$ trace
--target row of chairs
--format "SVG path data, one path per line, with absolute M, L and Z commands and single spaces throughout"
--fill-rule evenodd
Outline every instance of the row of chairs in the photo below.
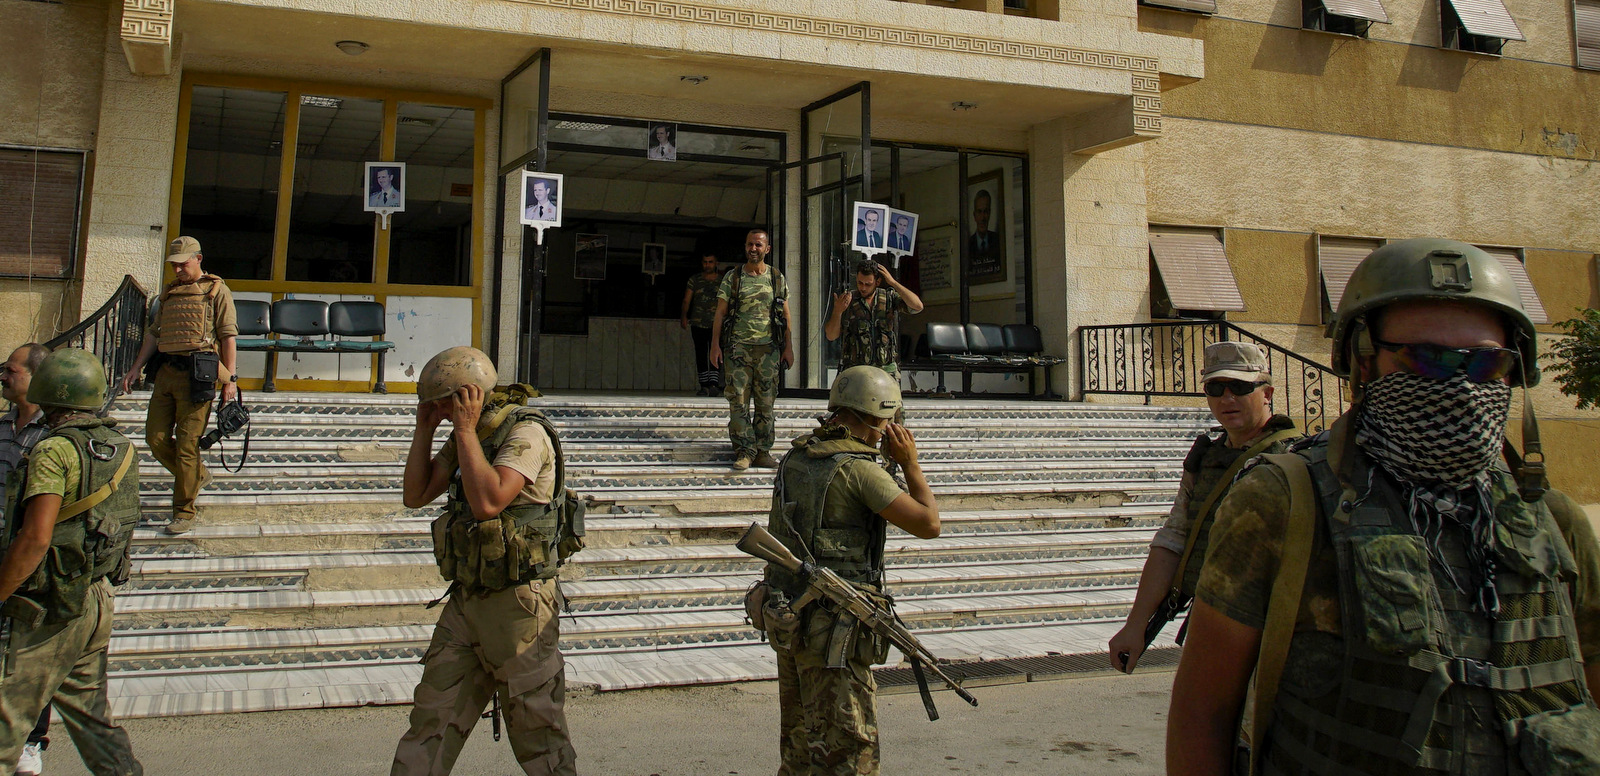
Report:
M 930 322 L 917 347 L 917 360 L 931 365 L 939 374 L 938 392 L 945 393 L 943 365 L 959 370 L 965 380 L 972 372 L 1017 372 L 1031 375 L 1034 368 L 1042 368 L 1045 379 L 1045 398 L 1059 398 L 1052 389 L 1050 368 L 1065 362 L 1065 358 L 1049 355 L 1044 352 L 1042 334 L 1038 327 L 1030 324 L 958 323 Z
M 395 342 L 369 339 L 386 336 L 386 318 L 383 304 L 370 301 L 341 301 L 330 304 L 321 300 L 285 299 L 270 303 L 264 301 L 235 299 L 239 333 L 236 345 L 238 350 L 264 352 L 267 356 L 263 391 L 274 392 L 278 353 L 376 353 L 378 357 L 375 393 L 387 393 L 383 364 L 387 352 L 395 347 Z

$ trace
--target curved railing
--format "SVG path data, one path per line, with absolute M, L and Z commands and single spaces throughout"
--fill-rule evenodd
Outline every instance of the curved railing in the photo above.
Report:
M 1288 415 L 1309 432 L 1325 429 L 1348 407 L 1348 383 L 1327 367 L 1227 321 L 1198 322 L 1164 322 L 1080 327 L 1078 331 L 1080 394 L 1142 395 L 1147 403 L 1155 396 L 1203 396 L 1201 376 L 1204 346 L 1221 341 L 1242 341 L 1259 345 L 1266 352 L 1275 387 L 1274 410 Z
M 91 351 L 100 357 L 110 384 L 115 387 L 132 367 L 141 346 L 149 301 L 148 294 L 130 274 L 112 295 L 99 309 L 76 325 L 44 344 L 52 350 L 62 347 L 77 347 Z

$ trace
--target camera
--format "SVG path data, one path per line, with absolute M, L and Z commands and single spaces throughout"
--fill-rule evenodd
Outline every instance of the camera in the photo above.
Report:
M 221 404 L 216 416 L 216 428 L 204 435 L 198 443 L 199 449 L 208 450 L 224 438 L 233 436 L 245 428 L 250 422 L 249 412 L 241 400 Z

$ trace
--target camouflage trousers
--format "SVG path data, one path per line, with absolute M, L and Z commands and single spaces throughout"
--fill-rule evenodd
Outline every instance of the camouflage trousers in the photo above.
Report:
M 870 667 L 875 659 L 870 635 L 857 639 L 857 648 L 850 651 L 844 668 L 827 668 L 826 652 L 834 617 L 813 607 L 809 617 L 802 617 L 803 633 L 768 632 L 777 659 L 780 709 L 780 776 L 866 776 L 879 774 L 880 751 L 874 694 L 877 686 Z
M 0 773 L 13 774 L 25 742 L 46 706 L 53 703 L 88 770 L 98 776 L 142 776 L 143 768 L 133 755 L 128 733 L 114 722 L 109 711 L 106 680 L 108 644 L 112 629 L 112 589 L 103 579 L 90 586 L 83 615 L 68 621 L 31 629 L 15 626 L 5 650 L 3 675 L 0 679 Z
M 770 451 L 775 440 L 774 404 L 777 392 L 781 351 L 774 345 L 756 345 L 734 344 L 724 353 L 724 395 L 730 404 L 729 435 L 736 457 Z
M 493 695 L 498 693 L 513 752 L 527 776 L 575 776 L 575 757 L 564 713 L 564 662 L 559 649 L 559 596 L 556 579 L 536 581 L 485 594 L 453 593 L 444 607 L 423 662 L 425 667 L 416 691 L 409 729 L 399 742 L 390 776 L 448 774 Z

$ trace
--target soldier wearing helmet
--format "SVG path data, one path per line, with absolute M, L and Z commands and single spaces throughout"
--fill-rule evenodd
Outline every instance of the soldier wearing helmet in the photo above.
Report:
M 892 524 L 920 538 L 935 538 L 941 533 L 938 507 L 917 460 L 915 442 L 909 431 L 891 421 L 902 405 L 898 382 L 876 366 L 856 366 L 839 373 L 830 391 L 829 412 L 816 430 L 797 439 L 779 466 L 768 529 L 799 558 L 827 567 L 880 603 L 890 600 L 884 589 L 884 550 L 887 525 Z M 765 619 L 779 669 L 781 773 L 878 774 L 879 749 L 871 666 L 886 659 L 888 644 L 869 629 L 839 619 L 813 601 L 796 610 L 789 605 L 802 595 L 804 581 L 770 564 L 758 589 L 765 597 Z M 903 491 L 877 461 L 880 442 L 886 454 L 903 468 L 910 493 Z
M 1325 433 L 1246 470 L 1221 503 L 1174 689 L 1168 729 L 1168 770 L 1176 775 L 1232 773 L 1237 724 L 1253 672 L 1257 694 L 1249 728 L 1254 773 L 1540 774 L 1600 772 L 1600 550 L 1583 511 L 1560 491 L 1546 490 L 1527 388 L 1538 380 L 1537 339 L 1510 275 L 1496 259 L 1476 247 L 1449 240 L 1415 239 L 1388 244 L 1367 257 L 1351 276 L 1332 328 L 1334 370 L 1350 378 L 1355 405 Z M 1524 387 L 1525 460 L 1504 443 L 1513 388 Z
M 51 704 L 62 715 L 87 768 L 97 774 L 143 774 L 126 733 L 111 717 L 107 697 L 106 658 L 113 618 L 112 587 L 126 581 L 130 572 L 129 544 L 140 515 L 137 455 L 131 442 L 114 428 L 115 421 L 94 415 L 106 402 L 109 387 L 99 358 L 85 350 L 68 348 L 47 355 L 34 372 L 25 399 L 43 410 L 50 434 L 35 444 L 23 464 L 12 472 L 7 485 L 5 552 L 0 571 L 0 613 L 9 629 L 3 640 L 5 677 L 0 683 L 0 773 L 14 773 L 27 738 L 42 712 Z
M 448 492 L 443 514 L 433 524 L 434 551 L 443 577 L 452 583 L 426 655 L 408 731 L 399 742 L 391 774 L 449 774 L 466 738 L 493 697 L 504 708 L 511 745 L 522 768 L 531 776 L 576 774 L 575 757 L 564 714 L 564 663 L 559 647 L 558 565 L 582 544 L 571 535 L 574 518 L 581 537 L 582 506 L 564 486 L 564 470 L 557 431 L 543 414 L 522 404 L 532 391 L 523 385 L 496 391 L 497 372 L 486 354 L 472 347 L 454 347 L 437 354 L 423 367 L 418 384 L 418 417 L 404 473 L 403 502 L 409 508 L 421 508 Z M 431 452 L 435 431 L 444 419 L 451 421 L 451 436 L 436 456 Z

